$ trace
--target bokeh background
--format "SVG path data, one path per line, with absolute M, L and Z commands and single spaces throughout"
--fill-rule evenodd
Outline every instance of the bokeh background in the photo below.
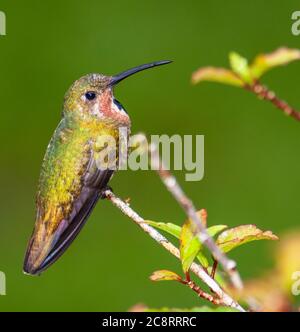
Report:
M 17 1 L 0 0 L 0 9 L 7 15 L 7 35 L 0 38 L 0 49 L 1 165 L 0 270 L 7 274 L 7 296 L 0 296 L 0 311 L 62 311 L 124 311 L 140 301 L 150 306 L 192 307 L 201 303 L 192 292 L 174 283 L 152 283 L 147 279 L 153 270 L 165 268 L 180 272 L 180 264 L 108 202 L 100 201 L 82 232 L 62 258 L 40 277 L 27 277 L 21 272 L 25 248 L 33 226 L 35 215 L 34 201 L 41 162 L 48 142 L 60 118 L 64 93 L 73 81 L 86 73 L 97 72 L 112 74 L 142 63 L 163 59 L 173 59 L 174 64 L 141 73 L 127 80 L 116 88 L 115 94 L 131 115 L 134 132 L 143 131 L 149 134 L 205 134 L 205 178 L 200 182 L 185 182 L 183 172 L 175 172 L 184 187 L 199 208 L 207 207 L 210 224 L 222 223 L 234 226 L 239 224 L 254 223 L 263 229 L 270 229 L 279 235 L 299 226 L 300 158 L 299 148 L 300 130 L 299 123 L 285 116 L 268 103 L 257 100 L 253 95 L 235 88 L 210 83 L 194 86 L 190 84 L 191 73 L 202 65 L 228 66 L 227 55 L 233 49 L 250 58 L 258 53 L 271 51 L 280 46 L 300 47 L 300 38 L 291 34 L 291 12 L 300 9 L 298 1 L 183 1 L 105 1 L 87 0 Z M 180 208 L 165 189 L 154 172 L 122 172 L 115 176 L 111 184 L 118 196 L 131 198 L 132 206 L 147 219 L 182 223 L 185 217 Z M 237 260 L 241 275 L 246 279 L 259 275 L 274 265 L 273 253 L 276 243 L 256 242 L 232 252 L 231 257 Z M 264 82 L 273 88 L 283 99 L 300 108 L 300 61 L 272 71 L 265 76 Z

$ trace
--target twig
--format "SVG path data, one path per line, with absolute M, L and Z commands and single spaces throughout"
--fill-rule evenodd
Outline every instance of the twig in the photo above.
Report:
M 184 285 L 186 285 L 191 289 L 200 297 L 207 300 L 212 303 L 216 305 L 221 305 L 223 304 L 221 300 L 202 290 L 195 282 L 191 280 L 189 272 L 187 272 L 186 275 L 186 279 L 184 280 L 180 278 L 178 281 L 180 283 Z
M 127 204 L 119 198 L 114 195 L 111 190 L 107 190 L 102 194 L 127 216 L 133 220 L 138 226 L 158 243 L 173 255 L 180 260 L 180 254 L 179 250 L 162 235 L 156 230 L 145 222 L 145 220 L 140 216 Z M 202 267 L 195 263 L 194 262 L 191 266 L 190 270 L 194 273 L 217 295 L 220 300 L 220 303 L 223 305 L 234 308 L 240 311 L 244 312 L 245 310 L 222 289 L 204 270 Z
M 281 110 L 288 116 L 290 116 L 295 119 L 295 120 L 300 121 L 300 112 L 291 107 L 289 104 L 282 100 L 278 98 L 274 92 L 269 90 L 266 86 L 263 85 L 258 82 L 255 83 L 251 85 L 246 85 L 245 88 L 250 91 L 257 95 L 260 99 L 268 100 L 269 101 L 276 107 Z
M 201 217 L 197 213 L 192 201 L 187 197 L 178 183 L 176 179 L 171 173 L 164 165 L 159 155 L 159 152 L 155 144 L 150 144 L 151 163 L 152 169 L 156 169 L 162 181 L 177 201 L 181 206 L 185 212 L 187 216 L 194 224 L 196 228 L 198 238 L 210 251 L 213 256 L 223 267 L 225 271 L 229 276 L 234 287 L 238 289 L 242 289 L 243 285 L 240 277 L 236 269 L 236 263 L 232 260 L 228 259 L 225 254 L 221 251 L 207 232 L 205 227 L 202 222 Z
M 191 281 L 182 281 L 182 283 L 186 285 L 191 289 L 200 297 L 207 300 L 212 303 L 216 305 L 221 305 L 223 304 L 222 300 L 221 300 L 202 290 L 199 286 L 194 283 L 196 282 L 189 280 Z
M 213 263 L 211 274 L 210 274 L 213 279 L 215 278 L 215 274 L 217 269 L 218 264 L 218 260 L 217 262 L 214 258 Z

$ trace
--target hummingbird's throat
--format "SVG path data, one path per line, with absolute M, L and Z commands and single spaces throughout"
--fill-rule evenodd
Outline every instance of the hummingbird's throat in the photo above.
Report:
M 100 97 L 100 113 L 106 118 L 108 118 L 118 123 L 118 124 L 127 126 L 130 124 L 130 120 L 128 115 L 122 106 L 114 97 L 111 89 L 108 89 L 102 93 Z

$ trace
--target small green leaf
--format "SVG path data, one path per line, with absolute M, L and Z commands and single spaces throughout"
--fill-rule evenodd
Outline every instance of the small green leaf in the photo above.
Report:
M 209 267 L 209 263 L 207 258 L 204 254 L 202 250 L 201 252 L 201 247 L 200 245 L 200 250 L 197 255 L 197 258 L 199 262 L 204 268 L 208 268 Z
M 218 237 L 216 242 L 222 251 L 226 253 L 239 246 L 246 243 L 257 240 L 264 240 L 262 239 L 271 240 L 278 240 L 278 237 L 270 231 L 263 231 L 259 229 L 254 225 L 243 225 L 233 228 L 227 230 L 221 233 Z
M 154 272 L 153 272 L 151 276 L 148 278 L 153 281 L 171 281 L 169 280 L 176 281 L 181 281 L 182 279 L 179 275 L 174 272 L 167 270 L 159 270 Z
M 248 60 L 237 53 L 235 52 L 231 52 L 229 55 L 229 59 L 232 70 L 245 82 L 247 83 L 251 83 L 253 82 L 248 64 Z
M 196 232 L 194 224 L 189 220 L 187 220 L 183 225 L 181 230 L 180 239 L 180 253 L 183 270 L 186 273 L 189 269 L 195 258 L 199 252 L 201 247 L 201 243 L 195 235 Z
M 164 231 L 179 239 L 180 237 L 181 230 L 182 228 L 176 224 L 170 223 L 157 222 L 149 220 L 145 220 L 145 224 L 146 223 L 154 227 Z M 203 246 L 202 245 L 199 241 L 197 237 L 196 239 L 196 236 L 194 241 L 198 241 L 199 245 L 198 244 L 199 250 L 199 251 L 197 255 L 197 258 L 201 265 L 206 268 L 210 265 L 207 258 L 203 252 L 201 250 Z M 214 236 L 218 233 L 228 227 L 225 225 L 216 225 L 208 228 L 207 229 L 208 234 L 213 237 Z M 197 212 L 198 215 L 202 217 L 203 222 L 206 222 L 205 217 L 204 210 L 202 210 Z
M 273 68 L 279 66 L 285 65 L 293 61 L 300 59 L 300 50 L 296 49 L 280 48 L 275 51 L 271 53 L 267 54 L 261 54 L 256 57 L 250 67 L 250 70 L 253 78 L 257 79 L 261 77 L 264 73 Z
M 213 237 L 220 232 L 229 227 L 226 225 L 215 225 L 213 226 L 212 226 L 208 228 L 207 229 L 208 234 L 212 237 Z
M 178 238 L 180 237 L 181 227 L 175 224 L 171 223 L 155 222 L 156 221 L 145 220 L 145 223 L 164 231 Z
M 192 78 L 192 84 L 196 84 L 202 81 L 208 81 L 226 84 L 228 85 L 239 86 L 243 86 L 244 84 L 243 82 L 236 74 L 229 70 L 224 68 L 206 67 L 199 69 L 193 73 Z

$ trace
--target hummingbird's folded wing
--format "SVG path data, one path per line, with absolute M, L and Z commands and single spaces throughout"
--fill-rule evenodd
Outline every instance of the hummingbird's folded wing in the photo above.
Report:
M 109 169 L 105 170 L 99 170 L 91 152 L 89 161 L 81 180 L 82 186 L 77 196 L 73 200 L 71 210 L 67 218 L 62 219 L 54 231 L 49 233 L 47 229 L 47 220 L 37 220 L 33 234 L 29 243 L 24 262 L 24 272 L 30 274 L 38 274 L 45 270 L 59 258 L 70 245 L 82 228 L 98 200 L 103 189 L 105 189 L 114 171 Z
M 62 230 L 56 234 L 57 241 L 49 253 L 47 257 L 41 266 L 39 272 L 45 269 L 56 261 L 64 252 L 68 248 L 80 231 L 84 225 L 98 200 L 102 190 L 106 188 L 106 186 L 109 181 L 111 177 L 113 172 L 108 170 L 106 171 L 102 171 L 98 170 L 94 175 L 97 181 L 93 184 L 93 188 L 86 184 L 83 187 L 81 193 L 77 199 L 74 203 L 74 207 L 71 213 L 70 217 L 67 221 L 67 225 L 65 230 Z

